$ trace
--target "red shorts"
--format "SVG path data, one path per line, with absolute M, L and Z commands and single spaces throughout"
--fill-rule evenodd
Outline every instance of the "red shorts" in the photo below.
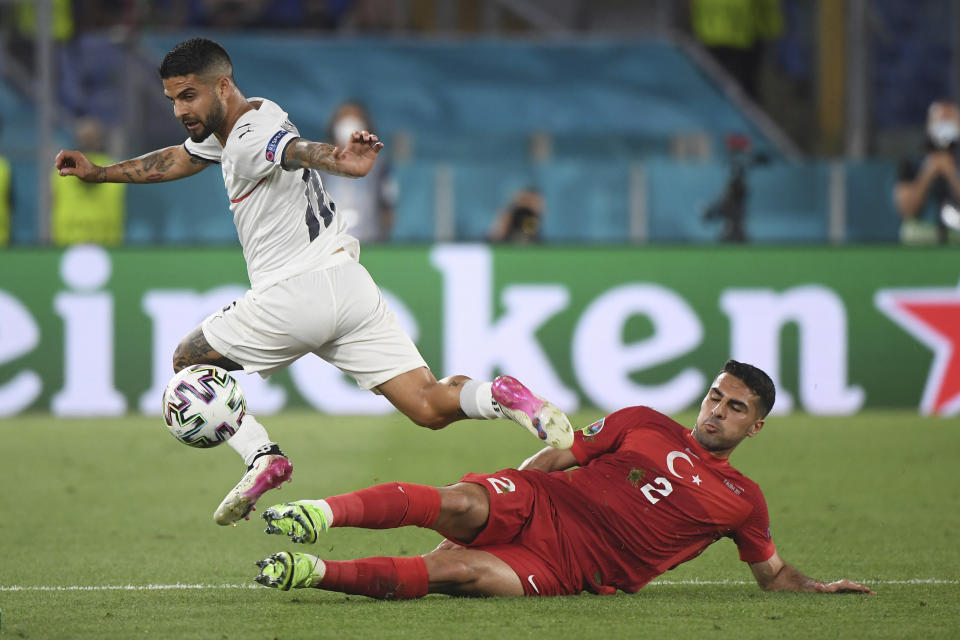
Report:
M 541 489 L 526 480 L 525 472 L 514 469 L 506 469 L 490 474 L 466 473 L 460 481 L 478 484 L 486 489 L 490 499 L 490 514 L 486 525 L 476 539 L 464 546 L 490 553 L 508 564 L 519 577 L 527 596 L 568 595 L 580 593 L 583 583 L 568 570 L 572 563 L 564 563 L 568 551 L 559 536 L 553 507 L 549 499 Z

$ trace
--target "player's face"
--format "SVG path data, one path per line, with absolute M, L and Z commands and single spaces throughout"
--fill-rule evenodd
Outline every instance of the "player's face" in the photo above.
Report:
M 757 397 L 741 380 L 725 372 L 717 377 L 702 403 L 693 434 L 696 440 L 706 449 L 719 457 L 727 457 L 744 438 L 754 436 L 763 427 L 763 420 L 759 418 L 756 403 Z
M 174 116 L 183 123 L 194 142 L 201 142 L 219 129 L 225 118 L 225 106 L 218 93 L 216 84 L 211 84 L 193 74 L 185 76 L 179 76 L 163 79 L 164 94 L 174 103 Z

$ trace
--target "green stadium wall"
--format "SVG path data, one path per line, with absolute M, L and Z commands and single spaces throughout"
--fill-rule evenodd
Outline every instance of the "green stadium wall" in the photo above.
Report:
M 490 247 L 483 245 L 366 248 L 361 257 L 438 377 L 457 373 L 485 379 L 508 372 L 570 411 L 586 406 L 609 410 L 632 404 L 647 404 L 669 412 L 695 407 L 711 379 L 727 357 L 758 364 L 773 376 L 779 388 L 776 411 L 846 416 L 865 408 L 916 408 L 920 413 L 960 414 L 960 256 L 951 249 L 884 247 L 603 247 Z M 245 293 L 247 278 L 240 249 L 104 249 L 84 245 L 67 250 L 9 250 L 0 254 L 0 417 L 28 411 L 49 411 L 62 416 L 119 415 L 132 411 L 159 415 L 161 391 L 172 373 L 171 354 L 178 340 L 208 314 Z M 392 411 L 384 399 L 363 390 L 327 364 L 310 355 L 268 380 L 241 374 L 251 410 L 263 414 L 306 405 L 328 414 L 374 414 Z

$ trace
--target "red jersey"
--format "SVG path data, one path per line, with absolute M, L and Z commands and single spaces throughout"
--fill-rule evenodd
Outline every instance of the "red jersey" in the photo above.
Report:
M 630 407 L 614 413 L 577 433 L 571 450 L 581 467 L 552 473 L 534 472 L 524 475 L 529 482 L 542 488 L 554 506 L 565 558 L 560 560 L 566 575 L 583 575 L 583 588 L 596 593 L 611 593 L 618 589 L 633 593 L 658 575 L 700 554 L 710 544 L 724 536 L 732 537 L 744 562 L 767 561 L 776 551 L 770 535 L 768 510 L 759 486 L 731 466 L 727 460 L 714 457 L 693 438 L 691 431 L 664 415 L 647 407 Z

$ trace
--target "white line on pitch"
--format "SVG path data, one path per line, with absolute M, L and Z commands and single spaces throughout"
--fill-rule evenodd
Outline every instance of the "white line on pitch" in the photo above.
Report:
M 18 585 L 10 586 L 0 586 L 0 592 L 7 591 L 110 591 L 114 590 L 139 591 L 166 590 L 192 590 L 215 589 L 233 589 L 262 588 L 254 584 L 178 584 L 125 585 L 54 585 L 22 586 Z
M 174 584 L 122 585 L 74 585 L 0 586 L 0 592 L 29 591 L 146 591 L 163 590 L 194 590 L 217 589 L 259 589 L 263 587 L 253 584 L 189 584 L 178 583 Z M 955 585 L 960 584 L 960 580 L 948 579 L 927 578 L 925 579 L 879 580 L 864 579 L 860 582 L 870 585 Z M 689 580 L 660 580 L 651 583 L 647 586 L 720 585 L 753 585 L 754 581 L 722 580 L 705 580 L 691 579 Z

